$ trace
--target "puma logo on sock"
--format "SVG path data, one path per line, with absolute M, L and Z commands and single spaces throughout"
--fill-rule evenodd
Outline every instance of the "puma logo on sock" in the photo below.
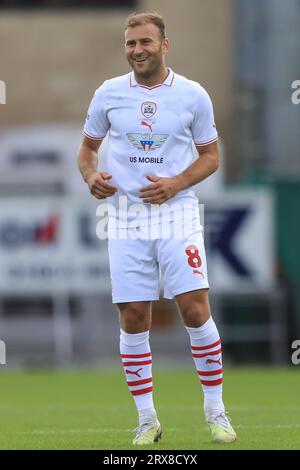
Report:
M 208 359 L 206 360 L 206 364 L 214 364 L 212 363 L 219 364 L 221 367 L 221 359 L 218 360 Z
M 140 370 L 141 372 L 142 368 L 141 368 L 136 371 L 130 371 L 126 369 L 125 372 L 128 374 L 136 375 L 137 377 L 141 377 L 139 373 Z

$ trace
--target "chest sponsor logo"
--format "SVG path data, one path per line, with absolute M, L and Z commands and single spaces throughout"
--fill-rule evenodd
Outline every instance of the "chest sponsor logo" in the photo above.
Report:
M 139 150 L 144 150 L 145 153 L 156 150 L 163 146 L 169 136 L 168 134 L 162 134 L 142 133 L 130 133 L 126 134 L 129 141 L 133 146 Z
M 152 117 L 153 117 L 157 110 L 157 106 L 155 102 L 143 102 L 141 106 L 141 111 L 144 117 L 148 119 Z

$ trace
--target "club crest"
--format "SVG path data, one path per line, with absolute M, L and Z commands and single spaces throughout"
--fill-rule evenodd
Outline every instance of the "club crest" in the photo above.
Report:
M 143 102 L 141 106 L 141 111 L 144 117 L 149 118 L 153 117 L 157 110 L 157 106 L 156 103 L 152 102 Z

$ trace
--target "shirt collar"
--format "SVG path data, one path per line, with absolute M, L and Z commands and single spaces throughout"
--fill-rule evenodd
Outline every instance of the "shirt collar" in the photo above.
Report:
M 169 68 L 168 67 L 169 72 L 168 76 L 166 78 L 163 83 L 155 85 L 151 87 L 150 87 L 143 85 L 140 84 L 136 81 L 135 76 L 133 71 L 129 74 L 130 78 L 130 85 L 131 87 L 140 86 L 149 89 L 155 88 L 163 85 L 170 86 L 172 86 L 172 84 L 174 80 L 174 72 Z

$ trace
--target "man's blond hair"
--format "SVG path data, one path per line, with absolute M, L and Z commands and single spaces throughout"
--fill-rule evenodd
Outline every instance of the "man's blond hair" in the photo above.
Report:
M 159 29 L 161 34 L 161 38 L 164 39 L 166 38 L 166 29 L 164 21 L 162 17 L 159 13 L 155 12 L 151 13 L 152 12 L 146 12 L 142 13 L 134 13 L 129 16 L 126 20 L 125 25 L 125 30 L 126 30 L 130 27 L 134 27 L 144 25 L 150 23 L 154 24 Z

